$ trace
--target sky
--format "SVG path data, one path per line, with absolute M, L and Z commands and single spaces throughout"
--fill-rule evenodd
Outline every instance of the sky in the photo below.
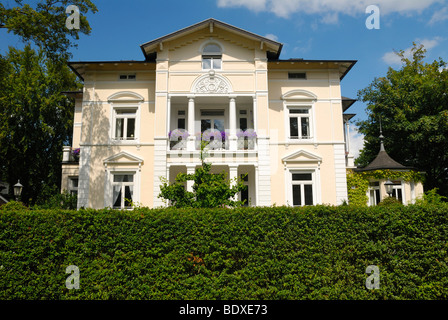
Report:
M 414 42 L 423 44 L 427 50 L 426 61 L 430 62 L 440 58 L 448 62 L 448 0 L 309 0 L 167 0 L 163 1 L 133 0 L 93 0 L 98 9 L 98 13 L 86 15 L 93 32 L 89 36 L 82 35 L 77 42 L 78 48 L 72 50 L 73 56 L 72 61 L 144 60 L 140 45 L 144 43 L 204 20 L 210 17 L 246 30 L 275 40 L 283 44 L 281 59 L 297 58 L 312 59 L 357 60 L 358 62 L 342 81 L 341 85 L 342 95 L 352 98 L 358 98 L 358 91 L 368 86 L 375 78 L 386 75 L 388 68 L 400 69 L 401 63 L 393 51 L 404 50 L 408 53 Z M 17 37 L 0 29 L 0 53 L 4 54 L 9 46 L 20 46 L 21 42 Z M 358 114 L 352 119 L 353 123 L 367 118 L 366 105 L 359 100 L 346 112 Z M 356 156 L 363 143 L 362 137 L 353 129 L 351 140 L 352 151 Z M 5 7 L 14 6 L 14 0 L 1 0 Z M 375 11 L 365 10 L 373 4 L 379 9 L 377 16 Z M 366 27 L 374 23 L 379 29 Z

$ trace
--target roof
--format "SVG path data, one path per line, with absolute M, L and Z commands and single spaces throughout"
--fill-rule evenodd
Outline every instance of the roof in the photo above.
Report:
M 210 18 L 174 32 L 145 43 L 140 46 L 142 51 L 145 56 L 146 60 L 151 60 L 155 57 L 152 54 L 158 50 L 159 45 L 165 41 L 173 40 L 183 36 L 186 34 L 205 28 L 210 28 L 211 33 L 216 25 L 217 26 L 228 31 L 238 34 L 249 39 L 263 42 L 269 50 L 267 50 L 272 58 L 277 59 L 280 55 L 283 44 L 273 40 L 253 33 L 245 30 L 212 18 Z
M 351 113 L 349 114 L 343 114 L 343 118 L 345 121 L 349 121 L 350 120 L 356 116 L 356 114 L 351 114 Z
M 321 69 L 338 68 L 339 70 L 340 80 L 342 80 L 353 67 L 357 62 L 357 60 L 333 60 L 311 59 L 294 58 L 292 59 L 268 59 L 271 66 L 275 64 L 284 65 L 294 64 L 298 67 L 303 66 L 304 67 L 314 65 L 313 68 L 323 68 Z M 346 99 L 354 101 L 350 105 L 358 100 L 347 98 Z
M 267 53 L 268 62 L 282 65 L 291 64 L 302 64 L 307 65 L 312 64 L 314 68 L 329 69 L 327 68 L 339 69 L 340 80 L 342 80 L 345 76 L 357 62 L 357 60 L 308 60 L 300 58 L 294 58 L 286 60 L 279 59 L 283 44 L 273 40 L 242 29 L 212 18 L 211 18 L 142 44 L 140 46 L 146 60 L 141 61 L 131 60 L 109 61 L 87 61 L 69 62 L 68 65 L 79 78 L 84 81 L 84 76 L 87 71 L 112 71 L 126 71 L 137 70 L 137 67 L 154 70 L 158 50 L 163 46 L 163 42 L 170 41 L 181 37 L 193 32 L 206 28 L 210 28 L 211 34 L 216 27 L 239 35 L 249 40 L 258 41 Z M 349 106 L 344 111 L 352 104 L 350 99 L 346 102 Z
M 355 99 L 350 98 L 342 96 L 342 100 L 343 110 L 344 112 L 350 108 L 357 100 Z
M 383 170 L 387 169 L 392 170 L 399 170 L 403 171 L 408 170 L 412 170 L 415 168 L 411 167 L 407 167 L 399 163 L 390 157 L 387 153 L 384 148 L 383 142 L 381 141 L 380 151 L 379 152 L 377 156 L 370 164 L 363 168 L 355 169 L 355 171 L 360 171 L 358 172 L 366 171 Z
M 125 72 L 130 71 L 135 71 L 139 70 L 143 68 L 151 69 L 155 69 L 155 63 L 147 61 L 129 60 L 119 60 L 117 61 L 71 61 L 67 63 L 69 67 L 83 82 L 85 72 L 90 70 L 101 71 L 121 71 Z

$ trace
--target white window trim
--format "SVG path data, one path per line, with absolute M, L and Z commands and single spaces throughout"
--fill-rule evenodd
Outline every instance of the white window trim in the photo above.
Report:
M 368 206 L 376 206 L 376 203 L 372 205 L 371 203 L 370 192 L 373 190 L 379 190 L 379 203 L 382 199 L 381 197 L 382 195 L 381 190 L 381 186 L 380 184 L 377 186 L 369 186 L 367 190 L 367 194 L 366 194 L 368 198 L 368 203 L 367 201 Z M 379 182 L 377 181 L 371 181 L 374 182 Z M 376 195 L 375 196 L 376 198 Z
M 211 123 L 211 129 L 213 129 L 214 128 L 214 120 L 222 120 L 224 124 L 224 130 L 228 129 L 229 124 L 228 123 L 228 111 L 226 108 L 218 107 L 201 107 L 203 108 L 198 108 L 196 109 L 195 118 L 196 119 L 195 124 L 196 131 L 199 132 L 201 131 L 201 121 L 204 120 L 210 119 L 213 123 Z M 223 110 L 225 114 L 221 115 L 214 115 L 212 116 L 202 115 L 202 110 L 214 110 L 219 111 Z
M 110 127 L 109 140 L 109 144 L 122 145 L 136 145 L 140 144 L 140 130 L 141 108 L 141 102 L 137 103 L 110 103 Z M 134 139 L 130 140 L 123 140 L 115 138 L 116 122 L 116 109 L 136 109 L 135 122 L 135 130 Z
M 222 43 L 212 38 L 209 39 L 211 40 L 208 40 L 201 45 L 199 51 L 201 55 L 201 70 L 205 71 L 214 70 L 219 70 L 217 71 L 223 70 L 223 55 L 225 51 L 223 46 Z M 203 51 L 205 47 L 210 44 L 214 44 L 220 47 L 221 49 L 221 53 L 220 51 L 221 59 L 220 57 L 221 63 L 221 67 L 219 68 L 204 68 L 203 60 L 203 56 L 212 56 L 215 54 L 211 53 L 204 53 Z M 213 62 L 212 60 L 211 66 L 213 66 Z M 215 55 L 218 56 L 217 52 Z
M 284 128 L 285 140 L 288 144 L 300 144 L 306 142 L 316 143 L 315 111 L 314 102 L 290 102 L 284 101 L 284 120 L 285 124 Z M 308 117 L 309 119 L 309 129 L 311 137 L 307 139 L 300 138 L 296 139 L 290 139 L 290 109 L 309 109 Z M 300 129 L 300 122 L 299 127 Z
M 175 125 L 177 127 L 173 129 L 179 129 L 178 126 L 178 120 L 183 119 L 185 123 L 184 124 L 185 128 L 182 129 L 187 130 L 187 119 L 188 121 L 187 114 L 187 110 L 184 108 L 180 108 L 176 110 Z M 184 115 L 179 115 L 178 113 L 179 111 L 183 111 L 184 113 Z
M 68 185 L 67 190 L 70 195 L 72 191 L 76 191 L 76 193 L 78 193 L 79 185 L 79 176 L 69 176 L 68 179 Z M 73 182 L 74 179 L 78 179 L 78 186 L 76 187 L 74 187 L 72 182 Z
M 104 202 L 104 207 L 108 207 L 113 208 L 113 187 L 114 183 L 113 180 L 114 174 L 130 174 L 134 175 L 133 190 L 133 203 L 138 203 L 140 202 L 141 172 L 139 168 L 107 168 L 106 171 L 105 185 Z M 132 209 L 127 209 L 130 210 Z
M 392 188 L 394 190 L 401 189 L 402 197 L 402 203 L 405 204 L 406 204 L 405 188 L 405 184 L 403 180 L 393 180 L 396 181 L 400 181 L 400 185 L 393 185 Z M 398 197 L 398 192 L 396 192 L 396 195 L 395 197 L 398 201 L 397 195 Z
M 294 207 L 293 200 L 293 194 L 292 187 L 294 183 L 292 179 L 292 174 L 311 174 L 312 179 L 311 183 L 313 187 L 313 205 L 317 205 L 320 201 L 319 202 L 320 196 L 320 188 L 318 182 L 317 184 L 318 178 L 318 169 L 314 168 L 310 168 L 296 169 L 291 168 L 286 171 L 285 179 L 286 193 L 286 203 L 290 206 Z M 304 204 L 301 206 L 305 206 Z

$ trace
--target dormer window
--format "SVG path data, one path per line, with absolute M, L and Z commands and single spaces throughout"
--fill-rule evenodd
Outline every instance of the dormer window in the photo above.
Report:
M 204 70 L 217 69 L 221 69 L 222 61 L 222 51 L 220 46 L 216 44 L 212 43 L 211 44 L 207 44 L 204 48 L 202 52 L 202 69 Z

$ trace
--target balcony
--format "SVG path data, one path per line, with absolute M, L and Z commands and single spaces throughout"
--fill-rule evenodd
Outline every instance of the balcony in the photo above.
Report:
M 197 133 L 195 136 L 191 137 L 187 131 L 183 129 L 176 129 L 168 133 L 169 143 L 169 150 L 199 151 L 201 148 L 201 142 L 203 142 L 208 150 L 222 150 L 233 151 L 256 150 L 257 135 L 255 131 L 251 129 L 248 129 L 244 131 L 240 130 L 237 133 L 233 138 L 228 134 L 229 130 L 220 131 L 216 129 L 208 129 L 201 133 Z
M 68 164 L 79 164 L 80 148 L 73 148 L 70 146 L 64 146 L 63 149 L 63 157 L 62 162 Z
M 209 95 L 197 94 L 190 94 L 186 96 L 173 96 L 168 100 L 167 121 L 168 140 L 167 150 L 172 152 L 177 151 L 184 151 L 188 153 L 197 153 L 201 148 L 201 143 L 205 143 L 207 150 L 224 152 L 230 154 L 239 151 L 257 154 L 257 136 L 255 132 L 256 117 L 255 98 L 251 96 L 239 96 L 228 94 L 213 94 Z

